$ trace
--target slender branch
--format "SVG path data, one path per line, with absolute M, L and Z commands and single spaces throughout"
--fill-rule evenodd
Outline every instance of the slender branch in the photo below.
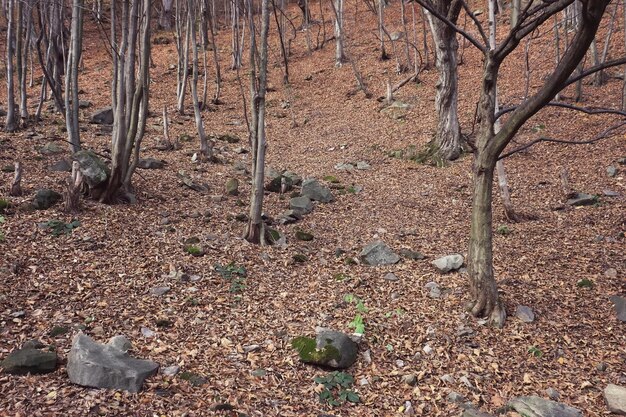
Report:
M 477 18 L 476 16 L 471 10 L 466 2 L 467 1 L 462 1 L 462 6 L 466 13 L 472 20 L 477 28 L 485 45 L 489 45 L 489 41 L 487 36 L 480 22 Z
M 623 111 L 614 109 L 593 107 L 582 107 L 576 106 L 561 102 L 549 102 L 545 106 L 558 107 L 574 110 L 581 112 L 592 115 L 601 114 L 613 114 L 617 115 L 626 116 L 626 111 Z M 496 120 L 505 114 L 509 113 L 515 110 L 519 106 L 513 106 L 501 109 L 495 116 Z
M 582 141 L 566 140 L 557 139 L 544 137 L 541 137 L 521 146 L 501 155 L 498 159 L 499 160 L 503 159 L 512 155 L 519 152 L 529 148 L 534 145 L 541 142 L 547 142 L 571 145 L 575 145 L 592 144 L 601 140 L 606 139 L 612 137 L 611 132 L 612 132 L 625 125 L 626 125 L 626 121 L 625 121 L 611 127 L 595 137 L 591 139 Z
M 563 89 L 568 86 L 588 76 L 604 69 L 624 64 L 626 64 L 626 56 L 613 60 L 591 67 L 584 71 L 568 79 L 563 86 Z
M 467 32 L 456 25 L 452 22 L 446 17 L 440 13 L 428 2 L 424 0 L 413 0 L 424 8 L 434 16 L 443 22 L 453 30 L 458 33 L 462 36 L 466 38 L 469 42 L 482 52 L 487 54 L 488 50 L 487 45 L 482 44 Z

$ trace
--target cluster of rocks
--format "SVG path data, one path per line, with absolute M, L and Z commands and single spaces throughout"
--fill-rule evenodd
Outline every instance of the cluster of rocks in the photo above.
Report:
M 132 348 L 130 342 L 125 336 L 116 336 L 112 338 L 105 344 L 99 344 L 83 333 L 79 333 L 74 337 L 71 349 L 67 359 L 67 372 L 71 382 L 85 387 L 104 388 L 129 391 L 134 393 L 140 391 L 146 378 L 155 374 L 160 366 L 155 362 L 134 358 L 128 355 L 128 350 Z M 55 352 L 49 349 L 45 350 L 46 346 L 37 341 L 28 341 L 19 349 L 15 350 L 4 359 L 0 364 L 6 373 L 17 375 L 50 373 L 56 371 L 59 359 Z M 167 369 L 171 373 L 173 369 Z

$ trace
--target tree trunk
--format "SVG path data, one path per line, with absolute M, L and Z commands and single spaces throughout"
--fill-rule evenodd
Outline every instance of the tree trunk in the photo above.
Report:
M 7 103 L 7 110 L 5 126 L 5 130 L 8 132 L 14 132 L 17 128 L 15 110 L 14 75 L 13 63 L 14 25 L 14 4 L 15 0 L 8 0 L 7 7 L 7 11 L 6 62 Z
M 9 196 L 22 196 L 23 192 L 21 188 L 21 182 L 23 171 L 22 166 L 20 162 L 15 162 L 14 168 L 14 179 L 11 185 L 9 192 Z
M 158 23 L 160 28 L 164 30 L 172 30 L 172 18 L 173 0 L 162 0 L 162 6 L 159 17 L 159 21 Z
M 67 61 L 65 77 L 65 106 L 66 124 L 68 139 L 71 145 L 71 152 L 77 152 L 80 148 L 80 141 L 78 113 L 79 109 L 78 84 L 78 69 L 82 48 L 82 16 L 83 0 L 73 0 L 71 31 L 71 38 L 69 51 Z
M 494 276 L 493 265 L 492 238 L 492 197 L 494 173 L 494 167 L 475 160 L 473 170 L 473 179 L 474 187 L 472 205 L 471 227 L 468 254 L 468 261 L 470 280 L 471 301 L 468 307 L 474 316 L 487 318 L 492 326 L 502 327 L 506 317 L 506 312 L 500 301 Z
M 435 141 L 440 157 L 445 160 L 455 160 L 461 155 L 461 139 L 458 115 L 458 69 L 457 58 L 458 44 L 455 31 L 446 24 L 428 12 L 428 17 L 433 38 L 435 42 L 436 64 L 439 74 L 439 78 L 436 88 L 435 105 L 438 117 L 437 131 Z M 451 22 L 456 23 L 460 10 L 460 4 L 454 2 L 447 7 L 444 2 L 438 2 L 438 10 L 445 14 Z
M 344 51 L 344 35 L 343 30 L 344 12 L 343 14 L 344 6 L 344 0 L 332 0 L 331 2 L 335 15 L 335 39 L 336 43 L 335 60 L 335 67 L 341 67 L 346 61 L 346 57 Z

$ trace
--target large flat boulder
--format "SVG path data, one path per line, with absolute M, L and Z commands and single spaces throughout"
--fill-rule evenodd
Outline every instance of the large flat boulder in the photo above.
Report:
M 525 396 L 514 398 L 506 405 L 523 416 L 528 417 L 583 417 L 582 411 L 567 405 L 535 396 Z
M 72 347 L 68 357 L 67 370 L 71 382 L 82 386 L 123 390 L 135 393 L 140 391 L 145 379 L 157 373 L 159 365 L 152 361 L 133 358 L 128 355 L 127 351 L 130 347 L 130 343 L 124 336 L 117 336 L 113 338 L 106 344 L 99 344 L 83 333 L 79 333 L 73 340 Z

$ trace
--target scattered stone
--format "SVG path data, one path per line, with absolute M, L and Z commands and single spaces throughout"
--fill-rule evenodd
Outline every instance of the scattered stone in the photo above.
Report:
M 162 369 L 161 372 L 163 375 L 171 377 L 175 376 L 180 371 L 180 367 L 176 365 L 171 365 L 173 366 L 169 366 Z
M 64 326 L 54 326 L 50 331 L 49 335 L 54 338 L 55 337 L 63 335 L 69 332 L 69 328 L 68 328 Z
M 301 195 L 310 198 L 311 200 L 318 201 L 322 203 L 328 203 L 333 201 L 333 197 L 330 189 L 326 187 L 321 185 L 318 180 L 314 179 L 308 179 L 303 181 L 302 186 Z
M 170 287 L 165 286 L 163 287 L 156 287 L 151 289 L 150 291 L 152 295 L 158 296 L 162 296 L 166 294 L 166 293 L 170 291 Z
M 615 166 L 611 165 L 609 166 L 608 166 L 606 170 L 609 177 L 615 177 L 617 173 L 617 169 Z
M 49 142 L 39 149 L 39 152 L 44 155 L 53 155 L 58 154 L 63 152 L 63 148 L 58 144 L 55 142 Z
M 301 196 L 299 197 L 295 197 L 290 200 L 290 209 L 300 214 L 300 215 L 309 214 L 313 210 L 313 206 L 312 202 L 310 198 L 306 196 Z
M 428 296 L 431 298 L 436 299 L 441 298 L 442 293 L 440 288 L 438 284 L 435 282 L 428 282 L 425 286 L 425 288 L 430 291 L 429 292 Z
M 225 192 L 226 194 L 231 196 L 235 196 L 239 194 L 239 188 L 238 190 L 239 185 L 239 181 L 235 178 L 230 178 L 226 181 L 225 188 Z
M 105 107 L 97 110 L 93 113 L 89 121 L 94 124 L 107 124 L 109 125 L 114 123 L 114 117 L 112 107 L 108 106 L 110 107 Z
M 62 159 L 57 162 L 49 166 L 48 169 L 49 170 L 53 172 L 71 172 L 72 168 L 72 167 L 71 163 L 67 160 L 66 159 Z
M 79 169 L 85 182 L 91 187 L 96 187 L 106 181 L 109 175 L 109 170 L 105 163 L 92 152 L 83 150 L 75 153 L 71 158 L 79 163 Z
M 603 190 L 603 195 L 609 197 L 618 197 L 619 195 L 619 193 L 611 190 Z
M 609 278 L 616 278 L 617 276 L 617 270 L 614 268 L 609 268 L 605 271 L 604 275 Z
M 207 383 L 207 379 L 204 377 L 195 373 L 186 371 L 182 373 L 181 372 L 180 377 L 181 379 L 187 381 L 193 386 L 201 386 Z
M 79 100 L 79 108 L 82 109 L 86 109 L 91 107 L 92 105 L 92 103 L 90 101 L 86 100 Z
M 291 171 L 287 170 L 288 171 L 283 172 L 282 176 L 287 178 L 291 181 L 294 186 L 298 186 L 302 184 L 302 177 Z
M 533 310 L 529 307 L 528 306 L 518 305 L 516 309 L 515 316 L 523 322 L 526 323 L 530 323 L 534 321 L 535 317 Z
M 459 379 L 459 381 L 469 389 L 474 389 L 474 387 L 472 383 L 470 382 L 468 377 L 466 376 L 461 376 Z
M 507 406 L 524 416 L 531 417 L 584 417 L 581 411 L 575 408 L 553 401 L 534 396 L 526 396 L 524 397 L 517 397 L 508 402 Z
M 277 193 L 285 193 L 291 191 L 293 188 L 293 183 L 291 179 L 283 175 L 279 175 L 271 180 L 265 187 L 266 191 Z
M 0 168 L 0 171 L 7 173 L 13 173 L 15 170 L 15 166 L 12 164 L 7 164 L 9 165 L 5 165 Z
M 71 351 L 68 356 L 67 371 L 71 382 L 83 386 L 99 388 L 108 388 L 127 391 L 135 393 L 140 390 L 146 378 L 156 373 L 158 369 L 158 364 L 151 361 L 132 358 L 127 353 L 130 343 L 124 336 L 117 336 L 113 338 L 106 344 L 97 343 L 83 333 L 79 333 L 73 340 Z
M 399 281 L 399 279 L 396 275 L 392 273 L 389 273 L 385 275 L 384 278 L 386 281 L 394 282 Z
M 426 344 L 422 349 L 425 354 L 429 355 L 433 353 L 433 349 L 430 345 Z
M 142 169 L 163 169 L 165 166 L 165 161 L 159 159 L 151 158 L 141 158 L 138 162 L 138 167 Z
M 141 327 L 141 333 L 144 337 L 149 338 L 155 337 L 156 335 L 157 334 L 153 331 L 146 327 Z
M 5 358 L 0 364 L 6 373 L 17 375 L 24 375 L 29 373 L 34 374 L 43 374 L 52 372 L 56 369 L 57 361 L 57 355 L 53 352 L 42 351 L 31 347 L 26 347 L 14 351 Z
M 466 401 L 465 397 L 461 394 L 457 392 L 453 391 L 451 391 L 446 397 L 449 402 L 458 404 L 463 403 Z
M 445 383 L 450 384 L 454 384 L 455 382 L 455 381 L 452 375 L 447 374 L 440 376 L 440 380 Z
M 357 170 L 369 170 L 371 167 L 367 162 L 363 161 L 358 161 L 356 165 Z
M 335 165 L 335 169 L 340 170 L 350 171 L 356 168 L 355 167 L 353 164 L 347 163 L 339 163 Z
M 409 249 L 401 249 L 399 252 L 400 256 L 401 256 L 407 259 L 416 260 L 421 260 L 425 259 L 425 256 L 419 252 L 413 251 Z
M 410 386 L 415 386 L 417 383 L 417 379 L 416 375 L 412 374 L 406 374 L 408 375 L 403 375 L 401 379 L 402 383 L 403 383 Z
M 295 232 L 295 236 L 297 240 L 304 241 L 312 241 L 314 238 L 313 234 L 312 234 L 302 231 L 299 230 Z
M 267 375 L 267 371 L 264 369 L 262 367 L 251 372 L 251 375 L 255 377 L 263 377 Z
M 446 256 L 437 259 L 432 262 L 433 266 L 434 266 L 442 273 L 446 273 L 451 271 L 458 270 L 463 265 L 464 259 L 462 255 L 458 254 L 454 254 Z
M 401 258 L 395 253 L 384 242 L 377 240 L 370 243 L 364 247 L 360 254 L 360 258 L 365 264 L 373 266 L 396 264 Z
M 596 370 L 602 372 L 607 371 L 605 370 L 609 367 L 608 366 L 605 362 L 601 362 L 596 365 Z
M 297 338 L 292 341 L 292 345 L 298 352 L 302 362 L 308 363 L 340 369 L 345 369 L 350 367 L 356 362 L 358 354 L 358 346 L 349 336 L 344 333 L 326 329 L 318 329 L 317 334 L 315 339 L 304 337 Z
M 567 204 L 571 206 L 588 206 L 596 204 L 598 200 L 596 196 L 584 193 L 575 193 L 567 200 Z
M 217 135 L 217 139 L 221 141 L 224 141 L 228 143 L 232 144 L 240 142 L 240 138 L 237 136 L 233 134 L 227 134 L 229 133 L 225 134 Z
M 614 384 L 610 384 L 603 390 L 604 397 L 608 408 L 611 413 L 622 415 L 626 415 L 626 387 L 622 387 Z
M 560 393 L 555 389 L 551 387 L 549 387 L 545 391 L 549 398 L 554 401 L 558 401 L 560 397 Z
M 626 322 L 626 298 L 619 296 L 615 295 L 610 297 L 610 301 L 614 304 L 614 309 L 615 309 L 618 320 L 623 321 L 621 322 Z
M 36 193 L 31 204 L 34 209 L 41 210 L 45 210 L 51 207 L 55 204 L 62 199 L 62 195 L 52 190 L 48 189 L 39 189 Z

